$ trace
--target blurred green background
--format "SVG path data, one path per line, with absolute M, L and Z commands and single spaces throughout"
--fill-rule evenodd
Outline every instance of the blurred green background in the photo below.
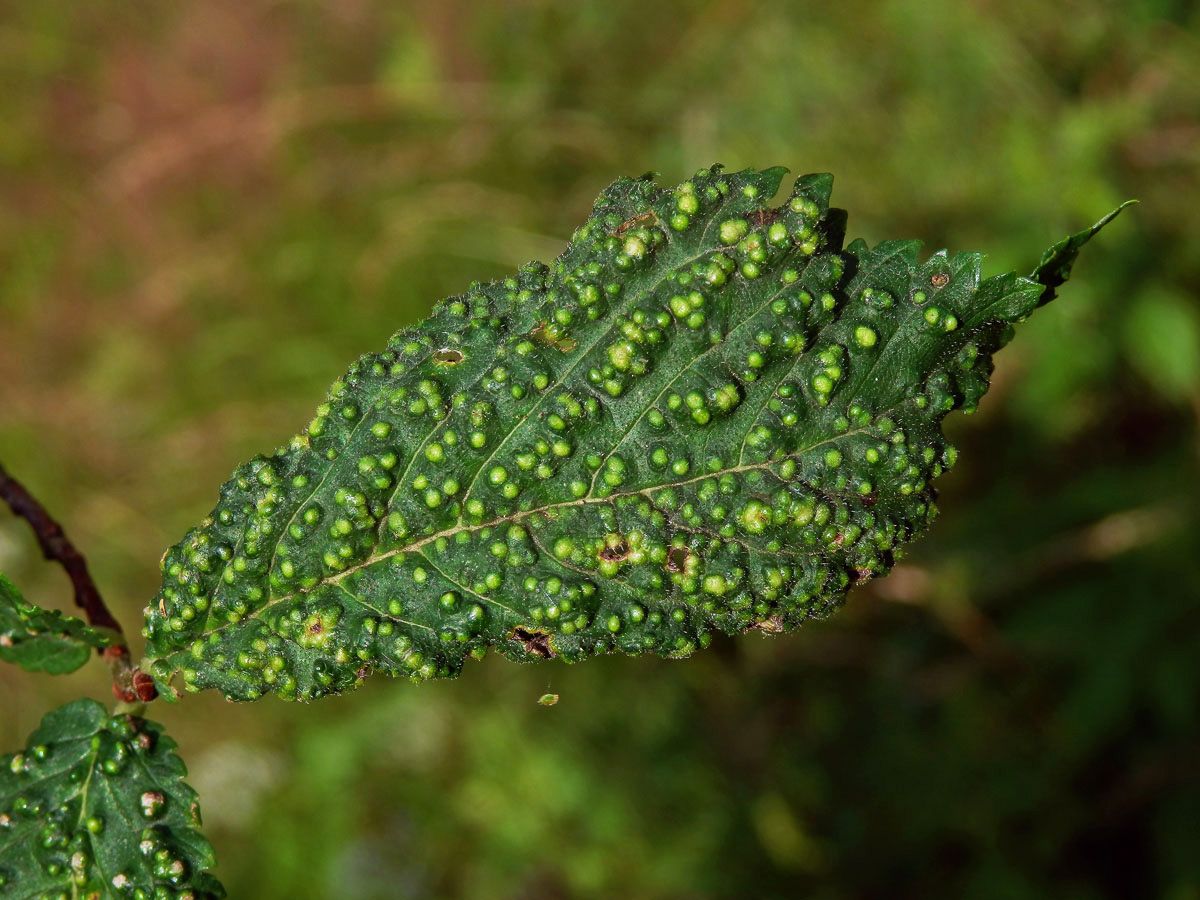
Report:
M 855 591 L 841 615 L 792 635 L 727 640 L 684 663 L 622 658 L 521 667 L 493 657 L 455 681 L 420 686 L 374 678 L 358 693 L 305 708 L 270 699 L 238 707 L 207 695 L 151 710 L 181 742 L 233 898 L 656 898 L 911 897 L 1200 898 L 1200 9 L 1186 0 L 923 0 L 919 2 L 503 2 L 0 2 L 0 459 L 63 519 L 120 617 L 133 627 L 156 587 L 159 554 L 210 509 L 234 464 L 293 435 L 345 364 L 465 285 L 553 255 L 613 177 L 656 169 L 671 183 L 710 163 L 834 172 L 853 237 L 922 237 L 928 248 L 986 249 L 989 272 L 1031 269 L 1043 247 L 1132 196 L 1142 200 L 1087 249 L 1064 296 L 1021 328 L 978 415 L 947 422 L 963 461 L 943 482 L 942 518 L 891 577 Z M 84 693 L 107 700 L 106 671 L 98 661 L 61 680 L 0 669 L 0 747 L 17 748 L 49 707 Z M 70 607 L 65 576 L 40 562 L 26 526 L 0 513 L 0 565 L 36 603 Z M 547 689 L 562 696 L 554 708 L 535 703 Z

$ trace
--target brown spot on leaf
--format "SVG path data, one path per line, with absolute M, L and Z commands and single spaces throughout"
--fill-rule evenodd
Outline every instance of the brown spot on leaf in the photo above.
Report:
M 937 273 L 931 277 L 931 285 L 935 288 L 942 288 L 949 282 L 950 278 L 949 274 L 945 273 Z
M 768 633 L 782 633 L 786 628 L 780 616 L 771 616 L 766 619 L 755 623 L 753 627 Z
M 620 235 L 633 228 L 645 225 L 649 226 L 657 223 L 657 215 L 651 210 L 634 217 L 620 224 L 615 231 L 615 235 Z
M 530 335 L 533 339 L 547 345 L 555 348 L 564 353 L 572 351 L 578 346 L 576 341 L 569 337 L 564 337 L 555 339 L 546 334 L 546 329 L 547 323 L 542 322 L 532 331 Z
M 863 568 L 854 569 L 853 584 L 860 584 L 873 578 L 875 574 L 874 570 Z
M 781 209 L 767 209 L 754 210 L 747 216 L 755 228 L 761 228 L 773 224 L 777 219 L 781 213 Z
M 547 632 L 531 631 L 521 627 L 516 627 L 513 632 L 510 639 L 520 642 L 528 653 L 545 658 L 553 658 L 555 654 L 550 643 L 550 636 Z

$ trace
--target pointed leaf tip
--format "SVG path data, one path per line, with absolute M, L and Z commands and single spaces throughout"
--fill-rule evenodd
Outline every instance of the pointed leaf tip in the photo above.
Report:
M 1067 237 L 1047 249 L 1031 277 L 1045 287 L 1037 305 L 1044 305 L 1056 297 L 1056 289 L 1068 280 L 1074 263 L 1082 247 L 1094 236 L 1114 219 L 1127 207 L 1138 202 L 1137 200 L 1127 200 L 1103 217 L 1089 228 Z

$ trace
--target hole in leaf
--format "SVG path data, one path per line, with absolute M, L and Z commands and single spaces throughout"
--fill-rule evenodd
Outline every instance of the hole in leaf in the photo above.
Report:
M 449 348 L 444 348 L 435 352 L 433 356 L 434 362 L 443 365 L 456 365 L 462 362 L 465 358 L 463 353 L 457 349 Z
M 513 632 L 510 639 L 520 642 L 528 653 L 544 658 L 553 658 L 555 654 L 550 643 L 550 635 L 544 632 L 536 631 L 531 631 L 521 627 L 516 627 Z
M 607 561 L 621 561 L 627 558 L 630 554 L 630 549 L 628 543 L 623 540 L 612 546 L 607 546 L 599 552 L 599 557 Z
M 679 547 L 675 547 L 670 550 L 667 557 L 666 567 L 669 571 L 676 572 L 681 572 L 685 570 L 688 559 L 691 557 L 691 553 L 687 548 Z

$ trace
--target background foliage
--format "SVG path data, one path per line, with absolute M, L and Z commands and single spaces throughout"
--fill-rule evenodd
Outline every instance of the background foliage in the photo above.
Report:
M 1200 412 L 1200 11 L 1182 0 L 791 4 L 787 2 L 399 4 L 378 2 L 0 3 L 0 458 L 64 520 L 127 625 L 156 590 L 158 555 L 207 509 L 235 463 L 292 435 L 345 363 L 471 280 L 504 274 L 529 258 L 550 259 L 611 177 L 657 169 L 671 182 L 710 162 L 836 172 L 835 203 L 851 210 L 851 236 L 926 238 L 928 248 L 989 250 L 989 272 L 1031 268 L 1041 248 L 1133 195 L 1143 200 L 1086 254 L 1065 297 L 1034 317 L 1000 358 L 993 389 L 973 420 L 949 420 L 963 462 L 943 481 L 942 518 L 892 577 L 856 591 L 843 614 L 793 636 L 726 641 L 685 663 L 626 658 L 520 667 L 493 657 L 456 681 L 415 687 L 381 679 L 318 710 L 271 702 L 233 707 L 210 695 L 154 711 L 180 743 L 232 896 L 500 897 L 913 896 L 1200 897 L 1200 603 L 1198 416 Z M 47 708 L 85 692 L 106 700 L 101 662 L 57 680 L 0 667 L 0 748 L 19 748 Z M 0 565 L 35 603 L 69 602 L 64 576 L 41 563 L 23 522 L 0 520 Z

